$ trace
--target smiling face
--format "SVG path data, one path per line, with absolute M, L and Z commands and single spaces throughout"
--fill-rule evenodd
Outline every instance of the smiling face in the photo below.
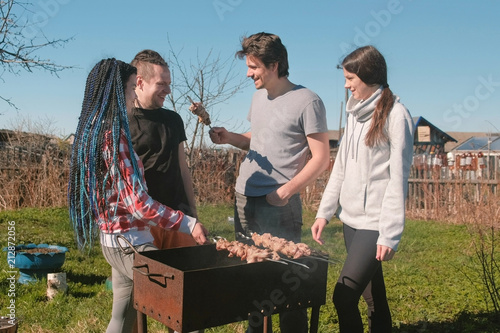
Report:
M 378 89 L 378 85 L 368 85 L 363 82 L 355 73 L 351 73 L 344 69 L 345 84 L 345 88 L 349 89 L 351 91 L 352 95 L 355 99 L 362 100 L 366 100 Z
M 152 76 L 147 80 L 139 75 L 137 77 L 137 86 L 136 93 L 141 107 L 145 109 L 154 109 L 161 108 L 167 95 L 170 94 L 171 76 L 169 69 L 165 66 L 150 64 L 152 67 Z
M 254 84 L 256 89 L 268 88 L 272 86 L 274 80 L 278 79 L 277 68 L 277 64 L 271 64 L 268 69 L 261 60 L 254 56 L 248 55 L 246 58 L 246 62 L 248 69 L 246 76 L 254 80 Z

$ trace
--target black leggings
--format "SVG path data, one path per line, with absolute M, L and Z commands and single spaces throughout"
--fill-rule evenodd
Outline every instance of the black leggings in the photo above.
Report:
M 386 333 L 391 332 L 391 316 L 386 296 L 386 292 L 381 263 L 375 258 L 377 247 L 376 242 L 379 235 L 378 231 L 364 230 L 356 230 L 344 224 L 343 227 L 345 244 L 348 254 L 333 294 L 333 301 L 338 313 L 340 330 L 341 333 L 363 333 L 363 327 L 362 321 L 358 306 L 360 297 L 363 296 L 368 306 L 368 312 L 369 332 L 374 333 Z

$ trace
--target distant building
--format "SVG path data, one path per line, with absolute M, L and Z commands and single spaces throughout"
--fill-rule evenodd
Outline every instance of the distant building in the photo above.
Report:
M 414 138 L 414 154 L 441 154 L 447 152 L 446 147 L 448 147 L 449 143 L 457 143 L 456 139 L 447 133 L 441 130 L 424 118 L 422 117 L 414 117 L 413 119 L 415 128 L 414 129 L 415 133 Z M 340 139 L 338 130 L 330 130 L 328 132 L 331 156 L 335 156 L 337 152 Z
M 51 144 L 57 144 L 58 140 L 57 138 L 52 136 L 28 132 L 16 131 L 5 129 L 0 129 L 0 146 L 13 146 L 22 145 L 33 144 L 39 147 L 44 147 Z
M 453 142 L 455 143 L 458 141 L 447 133 L 441 130 L 424 118 L 422 117 L 414 117 L 413 119 L 415 128 L 414 141 L 414 154 L 441 154 L 446 153 L 446 145 Z
M 330 152 L 330 156 L 335 157 L 337 153 L 340 139 L 340 132 L 337 130 L 329 130 L 328 133 L 329 146 Z
M 423 117 L 413 117 L 414 126 L 413 169 L 411 177 L 418 178 L 425 178 L 439 171 L 439 178 L 445 178 L 456 177 L 473 179 L 475 178 L 498 179 L 500 172 L 500 133 L 493 134 L 472 132 L 444 132 Z M 330 148 L 331 162 L 334 162 L 338 149 L 339 142 L 342 138 L 340 132 L 336 130 L 330 130 L 328 133 Z M 469 173 L 463 173 L 464 169 Z
M 500 179 L 500 136 L 496 135 L 490 135 L 486 136 L 474 136 L 469 138 L 457 146 L 448 153 L 448 160 L 454 159 L 455 169 L 459 169 L 466 173 L 469 171 L 474 171 L 474 174 L 469 176 L 472 179 L 482 178 L 487 179 Z
M 500 136 L 500 133 L 495 133 L 475 132 L 448 132 L 448 134 L 455 138 L 458 142 L 451 142 L 446 145 L 445 149 L 446 153 L 453 150 L 467 141 L 472 138 L 485 138 L 493 136 Z
M 494 135 L 496 136 L 473 136 L 463 142 L 454 148 L 453 151 L 459 152 L 464 151 L 490 153 L 492 153 L 496 155 L 500 154 L 500 136 Z
M 44 158 L 48 157 L 56 161 L 62 160 L 69 152 L 69 146 L 65 141 L 53 136 L 19 131 L 15 131 L 4 129 L 0 129 L 0 170 L 8 170 L 31 166 L 40 164 Z

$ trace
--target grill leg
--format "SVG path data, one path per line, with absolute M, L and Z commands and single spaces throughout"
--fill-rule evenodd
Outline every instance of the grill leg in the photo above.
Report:
M 272 329 L 271 328 L 271 332 L 268 332 L 268 321 L 272 319 L 271 318 L 270 316 L 264 316 L 263 323 L 263 333 L 272 333 Z M 272 326 L 272 323 L 271 324 Z
M 316 333 L 318 332 L 319 318 L 319 313 L 320 307 L 318 306 L 316 307 L 312 307 L 310 325 L 310 333 Z
M 140 333 L 147 333 L 147 315 L 139 311 L 137 311 L 137 328 L 138 328 L 137 332 Z

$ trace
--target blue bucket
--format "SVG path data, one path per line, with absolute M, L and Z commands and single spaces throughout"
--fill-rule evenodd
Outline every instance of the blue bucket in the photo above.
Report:
M 62 266 L 65 260 L 65 255 L 68 250 L 68 248 L 62 246 L 43 244 L 29 244 L 25 245 L 19 245 L 15 247 L 15 262 L 14 267 L 18 268 L 20 273 L 18 280 L 19 283 L 26 284 L 41 279 L 49 273 L 57 272 Z M 5 247 L 3 251 L 7 251 Z

